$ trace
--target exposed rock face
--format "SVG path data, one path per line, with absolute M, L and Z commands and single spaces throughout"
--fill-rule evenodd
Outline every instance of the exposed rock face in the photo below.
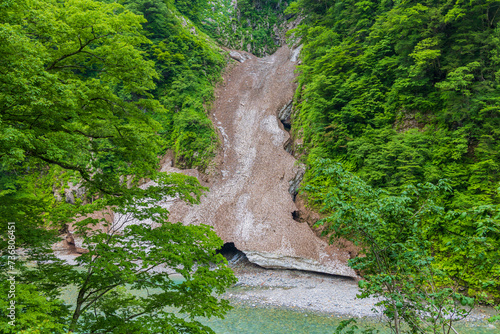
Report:
M 306 258 L 283 255 L 278 253 L 274 253 L 251 251 L 245 251 L 245 255 L 249 261 L 265 268 L 282 269 L 294 269 L 299 270 L 319 272 L 339 275 L 339 267 L 333 267 L 326 265 L 322 265 L 315 260 Z
M 291 100 L 279 111 L 278 116 L 278 118 L 283 122 L 290 120 L 291 114 L 292 112 L 293 100 Z
M 234 59 L 242 63 L 246 60 L 251 58 L 248 54 L 244 52 L 240 52 L 232 50 L 229 52 L 229 56 Z
M 61 188 L 63 185 L 61 184 L 59 188 L 57 185 L 53 185 L 53 194 L 57 201 L 61 201 L 64 199 L 67 203 L 74 204 L 77 198 L 84 200 L 86 189 L 79 183 L 74 185 L 72 182 L 68 182 L 65 186 L 66 186 L 63 191 Z
M 296 222 L 291 215 L 297 210 L 289 191 L 295 191 L 304 168 L 297 166 L 294 158 L 284 150 L 283 146 L 290 138 L 277 116 L 280 110 L 287 110 L 296 87 L 294 83 L 295 53 L 286 47 L 282 47 L 274 55 L 259 59 L 252 57 L 237 65 L 225 75 L 224 82 L 216 91 L 217 98 L 212 111 L 214 124 L 219 129 L 222 145 L 217 161 L 217 167 L 205 185 L 210 187 L 210 191 L 197 206 L 190 207 L 179 201 L 166 200 L 162 205 L 168 206 L 171 213 L 170 220 L 191 224 L 207 224 L 213 226 L 218 235 L 226 242 L 233 242 L 235 246 L 246 254 L 249 260 L 263 267 L 299 269 L 355 277 L 355 272 L 345 264 L 350 257 L 348 252 L 328 244 L 316 236 L 307 223 Z M 178 171 L 166 161 L 163 171 Z
M 67 203 L 75 204 L 75 199 L 78 198 L 82 199 L 84 198 L 86 189 L 79 184 L 73 185 L 73 183 L 69 182 L 68 187 L 68 189 L 65 189 L 65 198 Z
M 297 173 L 293 179 L 289 181 L 289 186 L 290 184 L 288 191 L 292 196 L 292 197 L 295 202 L 295 198 L 298 192 L 299 187 L 301 182 L 302 182 L 305 172 L 305 166 L 301 164 L 298 169 Z
M 55 252 L 56 255 L 78 255 L 89 252 L 88 250 L 81 247 L 81 238 L 79 238 L 75 241 L 74 237 L 71 233 L 67 233 L 63 240 L 57 243 L 53 244 L 52 248 Z
M 61 240 L 51 246 L 54 251 L 54 253 L 58 258 L 66 260 L 70 263 L 74 263 L 74 258 L 88 251 L 83 244 L 83 240 L 82 236 L 74 234 L 75 232 L 75 228 L 73 222 L 67 226 L 66 232 L 62 235 L 60 235 Z M 87 218 L 100 219 L 98 220 L 104 219 L 108 225 L 109 224 L 118 219 L 110 207 L 102 211 L 98 211 L 83 217 L 78 217 L 74 220 L 77 222 Z M 107 228 L 101 223 L 99 223 L 90 227 L 94 230 L 98 230 L 107 231 Z
M 278 116 L 279 120 L 281 121 L 287 131 L 290 130 L 291 126 L 291 117 L 293 104 L 293 100 L 291 100 L 279 111 Z

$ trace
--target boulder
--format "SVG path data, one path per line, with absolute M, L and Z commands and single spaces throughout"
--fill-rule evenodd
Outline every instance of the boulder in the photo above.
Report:
M 240 52 L 232 50 L 229 52 L 229 56 L 237 61 L 242 63 L 251 58 L 246 52 Z

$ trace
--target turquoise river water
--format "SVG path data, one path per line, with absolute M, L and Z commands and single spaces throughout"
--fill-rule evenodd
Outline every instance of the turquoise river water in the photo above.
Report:
M 226 315 L 225 319 L 214 318 L 210 319 L 198 319 L 203 323 L 209 326 L 218 334 L 318 334 L 333 333 L 339 322 L 348 318 L 342 318 L 334 315 L 320 314 L 311 312 L 297 311 L 286 309 L 255 307 L 235 304 L 233 309 Z M 500 324 L 492 325 L 485 321 L 476 321 L 457 324 L 456 328 L 460 334 L 500 334 Z M 360 327 L 369 326 L 379 329 L 381 334 L 389 333 L 381 323 L 374 320 L 365 318 L 357 320 Z M 62 297 L 69 305 L 75 302 L 77 293 L 76 288 L 65 290 Z M 134 294 L 143 295 L 142 291 L 130 291 Z

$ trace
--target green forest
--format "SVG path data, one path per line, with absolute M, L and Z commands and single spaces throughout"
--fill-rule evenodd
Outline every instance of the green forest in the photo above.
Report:
M 411 326 L 415 333 L 422 327 L 411 313 L 423 305 L 441 304 L 441 297 L 424 292 L 433 284 L 452 299 L 464 304 L 463 296 L 476 298 L 474 302 L 498 304 L 500 296 L 500 197 L 499 133 L 500 126 L 499 17 L 500 1 L 326 1 L 299 0 L 287 8 L 285 13 L 301 15 L 304 19 L 294 33 L 302 39 L 301 64 L 298 68 L 299 73 L 292 130 L 297 142 L 293 150 L 309 166 L 302 192 L 312 206 L 322 211 L 326 217 L 318 223 L 332 239 L 342 236 L 359 244 L 365 256 L 352 260 L 352 266 L 365 274 L 368 284 L 361 287 L 365 295 L 382 294 L 395 304 L 385 305 L 396 323 L 398 315 L 415 324 Z M 406 291 L 416 299 L 406 305 L 399 291 Z M 432 284 L 425 281 L 435 278 Z
M 208 190 L 194 177 L 159 172 L 162 155 L 173 154 L 175 167 L 208 171 L 222 143 L 208 114 L 215 99 L 213 91 L 232 62 L 225 48 L 248 51 L 259 57 L 271 55 L 283 44 L 302 45 L 292 117 L 293 153 L 307 168 L 299 195 L 322 216 L 316 225 L 328 241 L 348 240 L 357 246 L 360 254 L 348 263 L 360 276 L 360 298 L 379 296 L 392 333 L 451 333 L 450 312 L 461 318 L 477 305 L 499 306 L 500 293 L 500 0 L 392 1 L 282 0 L 4 0 L 0 1 L 0 243 L 0 333 L 216 333 L 199 319 L 225 316 L 232 306 L 219 296 L 238 281 L 219 251 L 224 243 L 208 225 L 188 226 L 168 221 L 168 210 L 155 203 L 172 196 L 195 205 Z M 54 256 L 52 246 L 72 226 L 90 248 L 72 265 Z M 160 271 L 161 266 L 175 267 L 185 280 L 179 284 Z M 77 289 L 77 298 L 71 307 L 62 300 L 63 290 L 70 287 Z M 133 290 L 160 289 L 153 297 L 145 298 L 129 293 Z M 349 320 L 337 328 L 336 333 L 357 333 Z M 110 212 L 123 219 L 121 228 L 108 218 Z M 134 220 L 149 221 L 153 224 L 126 224 Z M 140 185 L 155 180 L 155 185 L 145 189 Z
M 407 184 L 422 182 L 436 182 L 440 179 L 448 179 L 454 188 L 453 196 L 448 199 L 447 205 L 453 208 L 464 209 L 483 204 L 498 204 L 499 172 L 499 146 L 498 56 L 500 44 L 496 1 L 457 2 L 453 1 L 405 1 L 401 2 L 383 1 L 324 1 L 320 7 L 316 1 L 300 1 L 288 10 L 303 13 L 309 22 L 299 29 L 304 44 L 297 97 L 300 111 L 295 120 L 296 131 L 303 130 L 304 147 L 310 159 L 329 157 L 342 163 L 373 186 L 396 192 Z

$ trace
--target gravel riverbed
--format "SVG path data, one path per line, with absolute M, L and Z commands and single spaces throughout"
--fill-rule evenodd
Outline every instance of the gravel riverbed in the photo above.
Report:
M 243 259 L 231 265 L 239 281 L 222 296 L 234 304 L 255 307 L 268 307 L 294 310 L 304 312 L 311 312 L 342 317 L 348 316 L 361 318 L 366 317 L 382 319 L 380 309 L 375 306 L 377 300 L 373 298 L 360 299 L 355 296 L 359 293 L 358 285 L 355 279 L 318 273 L 292 270 L 264 269 Z M 495 312 L 492 308 L 478 307 L 465 321 L 479 321 L 484 320 Z
M 377 316 L 377 313 L 372 310 L 375 306 L 376 300 L 372 298 L 368 299 L 359 299 L 355 297 L 358 292 L 357 282 L 353 279 L 309 272 L 289 270 L 268 270 L 249 264 L 233 268 L 239 281 L 234 287 L 230 288 L 223 297 L 231 300 L 252 306 L 267 306 L 310 311 L 322 313 L 333 313 L 337 315 L 348 315 L 358 317 Z

